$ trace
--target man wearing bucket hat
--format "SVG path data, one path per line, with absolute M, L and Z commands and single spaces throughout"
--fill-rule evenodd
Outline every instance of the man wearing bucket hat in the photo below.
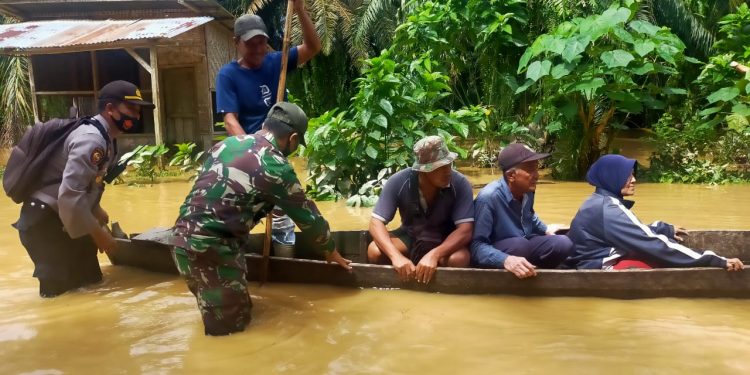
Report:
M 294 152 L 303 141 L 308 119 L 299 107 L 287 102 L 279 102 L 271 108 L 262 130 L 254 134 L 229 137 L 212 148 L 193 186 L 180 209 L 174 230 L 174 245 L 173 256 L 180 274 L 184 277 L 191 292 L 195 295 L 207 335 L 224 335 L 243 331 L 251 319 L 250 310 L 252 305 L 247 290 L 246 276 L 247 272 L 242 242 L 249 232 L 275 205 L 281 207 L 304 232 L 310 233 L 315 242 L 313 246 L 330 262 L 334 262 L 346 269 L 350 269 L 349 262 L 340 255 L 336 249 L 328 225 L 313 201 L 307 199 L 287 156 Z
M 418 141 L 414 146 L 415 162 L 413 166 L 396 173 L 389 178 L 384 187 L 372 214 L 369 230 L 373 240 L 368 247 L 368 259 L 370 263 L 391 263 L 403 282 L 415 278 L 418 282 L 427 283 L 432 279 L 438 265 L 452 267 L 466 267 L 469 263 L 469 250 L 474 218 L 472 187 L 466 177 L 451 168 L 457 155 L 449 150 L 440 136 L 428 136 Z M 385 226 L 393 219 L 397 208 L 401 218 L 401 227 L 389 233 Z
M 538 170 L 539 160 L 549 157 L 549 154 L 537 153 L 525 145 L 518 143 L 507 145 L 499 154 L 498 163 L 503 173 L 502 178 L 489 184 L 482 189 L 475 200 L 475 226 L 471 248 L 471 258 L 474 265 L 485 268 L 504 268 L 520 278 L 536 276 L 535 268 L 555 268 L 574 252 L 574 246 L 568 237 L 554 234 L 557 229 L 552 226 L 548 227 L 539 219 L 533 208 L 536 186 L 539 175 Z
M 139 89 L 132 83 L 124 81 L 113 81 L 102 87 L 99 91 L 97 116 L 69 120 L 68 124 L 73 126 L 57 150 L 49 149 L 53 153 L 50 161 L 39 170 L 26 171 L 35 174 L 38 181 L 23 203 L 19 220 L 13 226 L 18 229 L 21 241 L 35 265 L 33 276 L 39 279 L 39 295 L 46 298 L 54 297 L 70 290 L 101 281 L 102 277 L 96 251 L 111 251 L 116 249 L 116 241 L 103 226 L 110 220 L 99 203 L 104 190 L 104 181 L 110 164 L 115 160 L 117 152 L 115 139 L 121 134 L 133 131 L 141 118 L 141 107 L 154 108 L 153 104 L 143 100 Z M 53 120 L 46 123 L 35 125 L 36 130 L 55 125 Z M 27 134 L 32 137 L 31 129 Z

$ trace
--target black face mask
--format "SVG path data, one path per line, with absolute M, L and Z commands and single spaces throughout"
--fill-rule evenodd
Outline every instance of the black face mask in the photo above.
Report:
M 284 156 L 287 157 L 291 155 L 291 147 L 289 143 L 287 143 L 286 147 L 283 149 L 281 151 Z
M 117 112 L 121 115 L 119 120 L 112 118 L 112 120 L 117 128 L 124 133 L 129 133 L 135 131 L 136 124 L 139 119 L 125 114 L 119 111 Z
M 290 136 L 287 140 L 285 148 L 281 150 L 282 154 L 287 157 L 291 155 L 293 152 L 291 146 L 292 141 Z

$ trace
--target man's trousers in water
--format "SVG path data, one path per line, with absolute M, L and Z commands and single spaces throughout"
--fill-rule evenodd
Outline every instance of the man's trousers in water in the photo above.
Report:
M 173 249 L 173 256 L 179 272 L 185 279 L 190 290 L 195 296 L 203 321 L 206 335 L 219 336 L 243 331 L 250 321 L 252 304 L 247 289 L 246 275 L 247 271 L 244 254 L 239 247 L 227 245 L 216 245 L 207 248 L 205 252 L 197 252 L 177 247 Z

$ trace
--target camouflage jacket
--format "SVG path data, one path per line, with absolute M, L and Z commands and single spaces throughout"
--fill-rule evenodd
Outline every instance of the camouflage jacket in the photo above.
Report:
M 193 187 L 181 207 L 174 231 L 176 246 L 201 253 L 213 245 L 231 245 L 246 237 L 251 229 L 277 204 L 305 232 L 313 232 L 321 253 L 331 253 L 335 248 L 328 225 L 313 201 L 308 200 L 292 167 L 277 145 L 271 133 L 260 133 L 230 137 L 214 146 L 210 151 Z

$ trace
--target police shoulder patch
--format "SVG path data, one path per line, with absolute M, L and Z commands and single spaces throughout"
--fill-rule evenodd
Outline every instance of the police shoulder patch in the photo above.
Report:
M 103 159 L 104 157 L 104 152 L 103 148 L 99 147 L 98 147 L 93 150 L 93 151 L 90 158 L 92 163 L 98 166 Z

